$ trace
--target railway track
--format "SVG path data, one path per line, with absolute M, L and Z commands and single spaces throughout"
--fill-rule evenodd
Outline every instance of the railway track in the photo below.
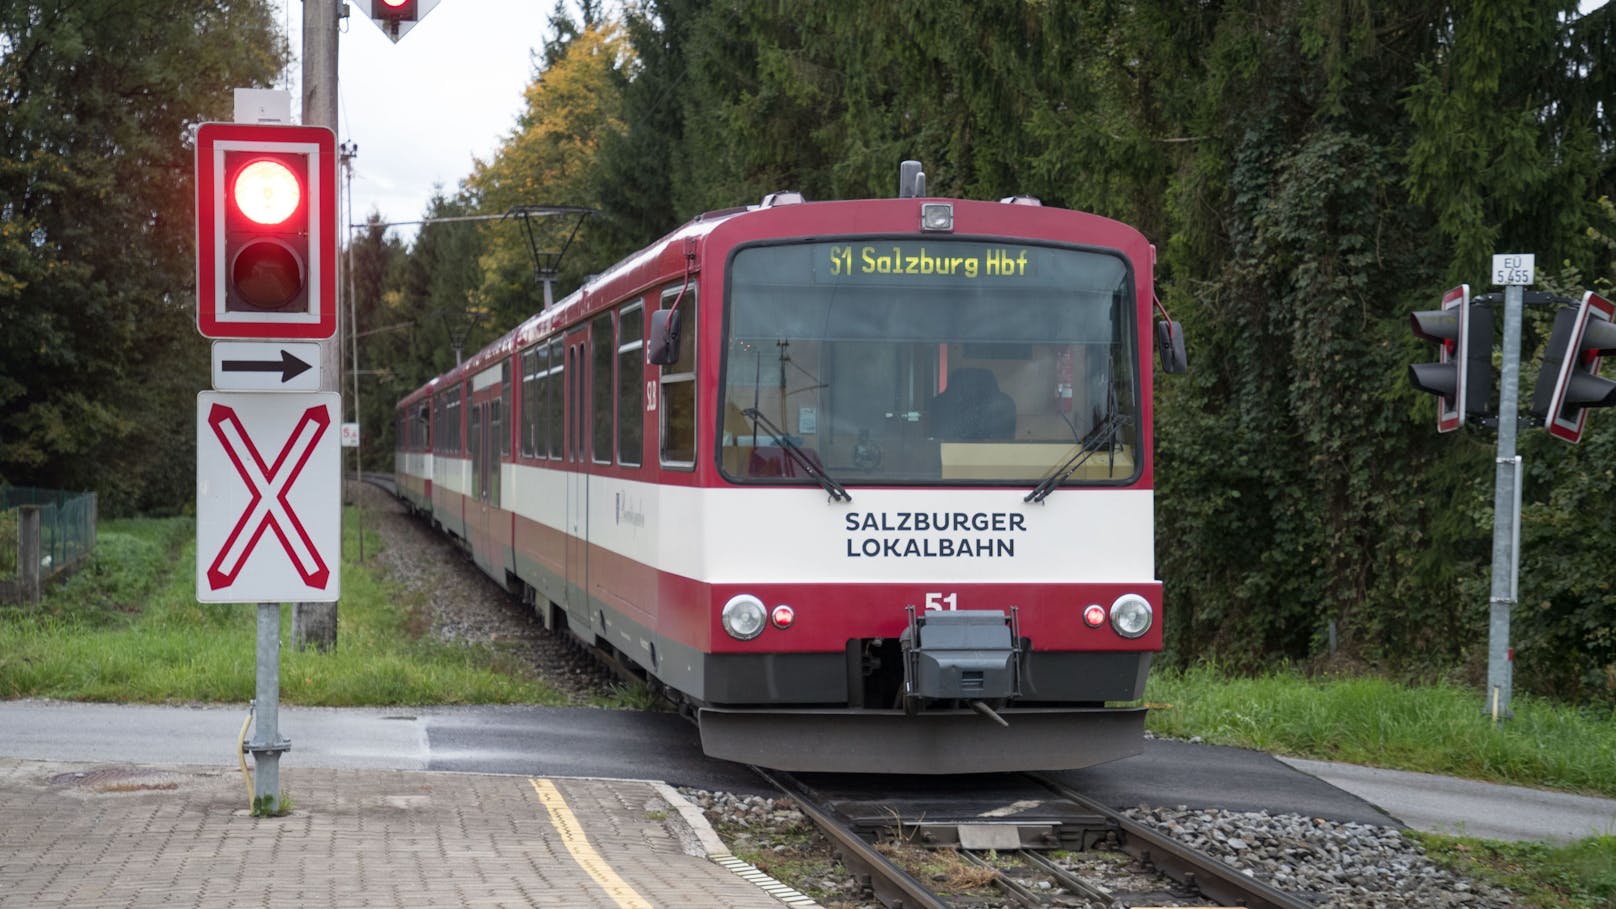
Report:
M 906 778 L 870 782 L 868 777 L 797 776 L 758 768 L 761 777 L 793 799 L 834 844 L 846 864 L 886 906 L 904 909 L 957 909 L 992 906 L 1061 907 L 1204 906 L 1208 903 L 1252 909 L 1313 909 L 1313 904 L 1235 871 L 1216 858 L 1133 821 L 1050 778 L 1037 774 L 923 781 Z

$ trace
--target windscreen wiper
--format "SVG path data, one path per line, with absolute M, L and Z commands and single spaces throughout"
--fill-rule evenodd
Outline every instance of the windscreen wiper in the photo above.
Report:
M 1079 441 L 1078 449 L 1054 471 L 1037 484 L 1031 492 L 1024 498 L 1024 502 L 1035 503 L 1041 502 L 1068 477 L 1080 467 L 1095 453 L 1103 448 L 1110 449 L 1128 420 L 1126 416 L 1113 410 L 1091 429 L 1089 433 Z
M 747 408 L 741 412 L 746 417 L 763 426 L 776 444 L 806 473 L 817 481 L 830 495 L 830 501 L 851 501 L 851 497 L 844 487 L 831 477 L 810 458 L 797 443 L 756 408 Z

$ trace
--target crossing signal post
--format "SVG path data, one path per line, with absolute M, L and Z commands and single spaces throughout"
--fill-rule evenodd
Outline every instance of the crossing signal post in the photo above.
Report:
M 335 139 L 329 128 L 262 124 L 208 123 L 199 128 L 196 150 L 198 257 L 198 328 L 205 337 L 237 339 L 326 339 L 336 333 L 336 237 L 338 228 Z
M 1599 371 L 1603 354 L 1616 354 L 1616 304 L 1588 291 L 1578 307 L 1561 309 L 1556 315 L 1543 363 L 1534 390 L 1532 413 L 1541 419 L 1551 435 L 1572 443 L 1580 441 L 1589 409 L 1616 406 L 1616 381 L 1600 377 Z
M 254 812 L 276 813 L 282 808 L 277 758 L 291 746 L 278 729 L 281 602 L 289 596 L 334 603 L 340 592 L 340 468 L 332 423 L 340 423 L 341 405 L 337 394 L 296 394 L 271 385 L 272 391 L 198 395 L 198 566 L 199 602 L 257 602 L 255 737 L 242 746 L 255 760 Z M 331 128 L 256 122 L 203 123 L 196 138 L 196 174 L 198 330 L 217 343 L 331 339 L 336 332 L 337 204 L 335 136 Z M 252 117 L 254 96 L 238 96 L 238 120 L 245 100 Z M 330 9 L 331 48 L 335 47 L 336 10 Z M 286 117 L 290 98 L 273 104 Z M 319 4 L 305 0 L 306 12 Z

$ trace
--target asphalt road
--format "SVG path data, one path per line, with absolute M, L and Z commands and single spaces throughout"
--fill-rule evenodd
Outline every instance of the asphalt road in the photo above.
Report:
M 662 780 L 673 785 L 765 795 L 772 791 L 744 766 L 703 756 L 695 727 L 676 715 L 582 708 L 494 707 L 407 709 L 282 707 L 279 732 L 293 743 L 282 767 L 359 768 Z M 1255 751 L 1172 741 L 1147 741 L 1142 755 L 1058 776 L 1103 802 L 1119 808 L 1144 805 L 1290 813 L 1366 824 L 1405 824 L 1420 829 L 1501 839 L 1569 840 L 1616 833 L 1616 801 L 1416 774 L 1276 757 Z M 127 764 L 194 764 L 235 766 L 245 708 L 95 704 L 0 700 L 0 756 L 22 759 Z
M 744 766 L 703 756 L 695 727 L 675 715 L 580 708 L 492 707 L 409 709 L 281 708 L 279 732 L 293 744 L 282 767 L 298 766 L 505 773 L 665 780 L 673 785 L 762 794 L 771 791 Z M 1259 752 L 1151 740 L 1141 756 L 1061 775 L 1080 789 L 1118 807 L 1147 804 L 1293 812 L 1345 821 L 1386 824 L 1395 822 L 1363 800 Z M 245 709 L 12 701 L 0 703 L 0 755 L 24 759 L 142 764 L 188 763 L 233 765 Z

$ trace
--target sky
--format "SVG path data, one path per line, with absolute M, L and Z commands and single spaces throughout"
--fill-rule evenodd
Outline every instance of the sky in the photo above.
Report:
M 472 172 L 474 159 L 491 160 L 500 143 L 514 131 L 525 89 L 535 73 L 533 52 L 543 46 L 555 0 L 441 0 L 394 45 L 353 1 L 338 38 L 339 141 L 357 144 L 352 177 L 352 220 L 362 222 L 373 209 L 389 221 L 419 220 L 436 183 L 449 195 Z M 289 82 L 274 86 L 291 90 L 294 121 L 300 122 L 301 27 L 303 11 L 301 0 L 276 0 L 283 31 L 288 35 L 293 55 Z M 412 240 L 416 227 L 400 227 L 399 236 Z

